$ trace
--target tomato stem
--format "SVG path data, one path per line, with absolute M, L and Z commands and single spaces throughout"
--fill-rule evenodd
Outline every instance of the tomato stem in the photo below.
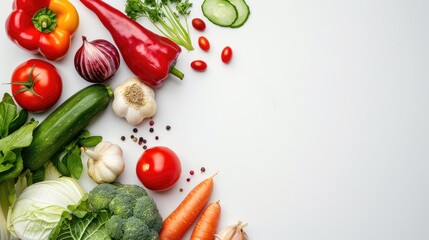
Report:
M 18 90 L 13 93 L 14 96 L 22 92 L 29 91 L 33 94 L 39 97 L 43 98 L 43 96 L 39 95 L 34 89 L 35 81 L 39 74 L 33 77 L 34 69 L 35 69 L 35 65 L 33 65 L 29 73 L 28 78 L 26 82 L 12 82 L 11 84 L 21 85 L 22 87 Z

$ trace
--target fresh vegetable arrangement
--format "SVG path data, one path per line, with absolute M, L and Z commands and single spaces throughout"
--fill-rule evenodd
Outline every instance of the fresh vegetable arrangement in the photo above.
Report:
M 111 87 L 99 84 L 94 84 L 83 89 L 76 93 L 64 102 L 43 121 L 37 127 L 34 132 L 34 138 L 29 147 L 25 148 L 22 153 L 25 167 L 33 171 L 42 167 L 46 163 L 65 146 L 71 142 L 86 126 L 102 112 L 106 109 L 110 101 L 112 94 Z
M 248 239 L 243 229 L 247 225 L 240 222 L 217 233 L 221 215 L 221 205 L 219 201 L 209 203 L 214 185 L 214 175 L 202 181 L 190 191 L 176 209 L 163 219 L 154 200 L 146 189 L 154 192 L 170 190 L 178 183 L 182 174 L 182 163 L 178 155 L 168 147 L 162 146 L 146 147 L 139 158 L 134 161 L 135 173 L 143 187 L 117 182 L 129 162 L 120 145 L 104 140 L 102 136 L 92 136 L 88 130 L 107 108 L 112 100 L 112 113 L 124 118 L 128 124 L 136 126 L 155 116 L 158 106 L 154 96 L 171 73 L 181 79 L 185 76 L 174 67 L 183 48 L 193 51 L 188 23 L 192 3 L 188 0 L 160 1 L 127 0 L 124 13 L 101 0 L 79 0 L 82 4 L 95 14 L 111 35 L 113 42 L 104 39 L 88 40 L 82 35 L 82 44 L 74 56 L 74 69 L 87 85 L 63 101 L 54 109 L 62 94 L 63 81 L 68 81 L 56 67 L 60 60 L 66 57 L 79 25 L 79 16 L 73 5 L 67 0 L 44 0 L 40 1 L 14 0 L 13 10 L 6 20 L 6 30 L 10 39 L 19 46 L 48 60 L 33 58 L 17 66 L 11 75 L 11 94 L 5 93 L 0 104 L 0 239 L 145 239 L 182 239 L 188 232 L 192 239 Z M 222 6 L 222 0 L 205 0 L 201 6 L 204 16 L 217 25 L 235 28 L 242 26 L 251 13 L 244 0 L 229 0 L 227 6 Z M 82 156 L 87 158 L 88 176 L 98 185 L 88 192 L 84 192 L 78 181 L 85 169 Z M 120 69 L 120 57 L 134 75 L 121 82 L 116 82 L 115 73 Z M 136 21 L 140 17 L 147 17 L 164 37 L 149 30 Z M 198 36 L 198 47 L 204 52 L 212 51 L 210 42 L 206 36 Z M 220 55 L 220 60 L 227 65 L 232 59 L 232 48 L 226 45 Z M 209 65 L 202 59 L 191 61 L 191 68 L 203 73 Z M 191 23 L 195 30 L 202 32 L 208 27 L 202 18 L 194 18 Z M 36 121 L 28 115 L 50 110 L 44 120 Z M 147 140 L 140 138 L 138 144 Z M 201 173 L 207 171 L 202 166 Z
M 55 166 L 61 175 L 64 176 L 75 177 L 73 178 L 79 179 L 83 170 L 83 166 L 81 156 L 81 149 L 84 148 L 96 147 L 102 140 L 102 136 L 92 136 L 88 130 L 82 130 L 78 135 L 62 148 L 53 156 L 52 155 L 51 161 Z
M 129 68 L 141 81 L 150 86 L 156 88 L 161 87 L 164 81 L 170 73 L 181 79 L 183 78 L 183 73 L 176 69 L 174 66 L 178 57 L 181 52 L 181 47 L 169 39 L 158 35 L 150 31 L 128 17 L 123 13 L 102 1 L 94 0 L 81 0 L 82 3 L 96 14 L 105 27 L 109 30 L 125 61 Z

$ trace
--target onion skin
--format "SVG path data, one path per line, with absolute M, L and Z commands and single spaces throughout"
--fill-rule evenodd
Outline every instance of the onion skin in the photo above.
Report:
M 120 64 L 120 57 L 119 53 L 117 49 L 113 44 L 108 41 L 103 39 L 99 39 L 89 42 L 84 35 L 82 38 L 83 42 L 81 47 L 77 51 L 74 59 L 74 63 L 76 70 L 80 76 L 88 82 L 99 83 L 109 80 L 116 72 L 119 68 Z

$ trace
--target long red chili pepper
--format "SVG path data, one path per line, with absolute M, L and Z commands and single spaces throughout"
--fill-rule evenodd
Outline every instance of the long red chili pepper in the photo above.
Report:
M 110 33 L 117 46 L 120 51 L 125 62 L 133 73 L 143 82 L 152 87 L 157 88 L 161 87 L 164 81 L 170 73 L 182 79 L 184 75 L 178 70 L 174 66 L 178 57 L 181 52 L 181 48 L 177 44 L 165 37 L 156 34 L 145 28 L 135 21 L 129 18 L 123 13 L 117 9 L 100 0 L 80 0 L 85 6 L 96 14 L 102 23 Z

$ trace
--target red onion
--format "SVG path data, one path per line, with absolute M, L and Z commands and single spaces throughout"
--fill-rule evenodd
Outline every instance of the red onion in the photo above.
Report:
M 120 58 L 119 53 L 117 49 L 113 44 L 108 41 L 103 39 L 99 39 L 89 42 L 87 40 L 85 36 L 82 36 L 83 43 L 82 45 L 75 54 L 74 63 L 76 70 L 82 78 L 90 82 L 98 83 L 103 82 L 110 79 L 115 73 L 118 69 L 120 64 Z

